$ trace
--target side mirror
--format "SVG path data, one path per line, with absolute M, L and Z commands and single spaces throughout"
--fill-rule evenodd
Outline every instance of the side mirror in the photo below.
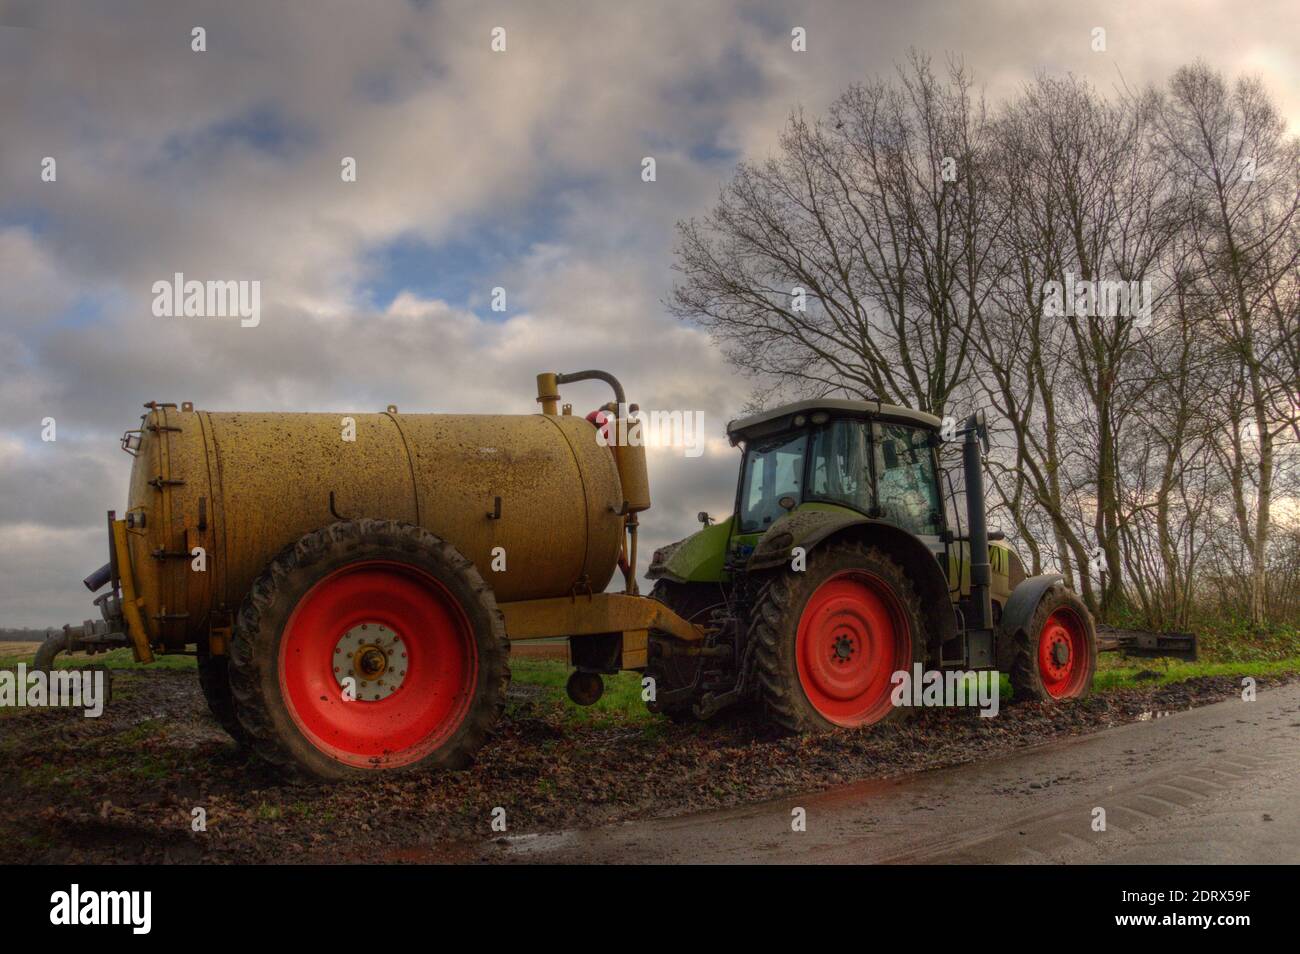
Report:
M 778 499 L 778 505 L 788 512 L 793 510 L 797 505 L 797 501 L 793 496 L 785 495 Z
M 899 466 L 899 459 L 896 446 L 892 440 L 886 440 L 881 444 L 882 454 L 886 469 L 892 470 Z
M 697 520 L 705 527 L 712 525 L 712 520 L 709 514 L 704 511 L 697 512 Z

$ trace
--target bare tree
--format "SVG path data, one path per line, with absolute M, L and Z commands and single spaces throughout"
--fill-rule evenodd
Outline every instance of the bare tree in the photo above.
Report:
M 758 164 L 742 163 L 713 210 L 702 219 L 679 224 L 678 269 L 683 275 L 668 304 L 674 313 L 707 327 L 737 367 L 768 385 L 806 394 L 842 393 L 903 404 L 940 414 L 971 371 L 969 327 L 989 284 L 981 279 L 986 234 L 997 220 L 983 188 L 980 154 L 988 131 L 983 105 L 973 98 L 970 79 L 961 64 L 951 64 L 946 83 L 936 77 L 929 62 L 915 53 L 895 85 L 880 81 L 851 87 L 832 107 L 826 119 L 811 121 L 801 112 L 793 114 L 780 140 L 780 154 Z
M 995 309 L 983 309 L 978 334 L 981 380 L 1014 437 L 1016 467 L 1028 476 L 1035 502 L 1047 519 L 1061 566 L 1091 606 L 1104 611 L 1123 591 L 1122 532 L 1126 517 L 1120 493 L 1119 448 L 1125 420 L 1142 403 L 1154 380 L 1131 360 L 1147 333 L 1142 320 L 1163 306 L 1160 298 L 1138 296 L 1137 309 L 1114 310 L 1092 292 L 1111 283 L 1149 283 L 1163 267 L 1179 229 L 1178 209 L 1168 175 L 1150 144 L 1150 100 L 1133 96 L 1107 102 L 1082 80 L 1041 76 L 998 117 L 997 201 L 1007 216 L 998 249 L 1005 263 Z M 1067 301 L 1068 314 L 1053 314 L 1046 290 L 1053 285 L 1071 299 L 1070 288 L 1089 289 L 1089 296 Z M 1102 592 L 1094 595 L 1092 572 L 1106 582 Z
M 1190 222 L 1201 271 L 1217 321 L 1212 326 L 1223 347 L 1228 400 L 1224 408 L 1222 440 L 1214 447 L 1230 477 L 1236 529 L 1249 563 L 1249 611 L 1252 622 L 1263 623 L 1266 613 L 1268 545 L 1279 460 L 1278 440 L 1297 431 L 1295 341 L 1297 317 L 1295 284 L 1300 245 L 1296 240 L 1297 217 L 1300 213 L 1300 153 L 1295 140 L 1284 138 L 1284 125 L 1262 86 L 1255 80 L 1239 80 L 1231 90 L 1221 75 L 1200 64 L 1178 69 L 1158 110 L 1169 162 L 1193 210 Z
M 1121 509 L 1125 516 L 1121 528 L 1127 578 L 1146 624 L 1159 628 L 1187 628 L 1193 592 L 1192 578 L 1201 560 L 1205 525 L 1222 484 L 1220 471 L 1213 467 L 1209 452 L 1218 426 L 1211 408 L 1219 390 L 1217 356 L 1205 326 L 1209 320 L 1187 263 L 1192 251 L 1185 232 L 1180 235 L 1167 280 L 1172 291 L 1166 311 L 1157 316 L 1154 333 L 1144 336 L 1142 350 L 1133 357 L 1139 374 L 1148 373 L 1153 384 L 1137 412 L 1130 417 L 1121 445 L 1119 470 Z

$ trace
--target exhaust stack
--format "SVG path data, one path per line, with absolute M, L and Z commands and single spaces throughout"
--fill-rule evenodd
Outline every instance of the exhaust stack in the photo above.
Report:
M 982 466 L 981 449 L 987 442 L 987 429 L 982 414 L 974 414 L 967 420 L 963 445 L 963 464 L 969 527 L 971 597 L 977 618 L 970 628 L 987 630 L 993 627 L 991 596 L 991 566 L 989 560 L 989 545 Z

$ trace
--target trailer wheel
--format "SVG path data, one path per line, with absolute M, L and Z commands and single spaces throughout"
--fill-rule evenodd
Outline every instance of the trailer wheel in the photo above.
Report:
M 230 675 L 238 718 L 257 753 L 278 766 L 324 779 L 342 779 L 379 771 L 464 767 L 486 739 L 503 711 L 509 679 L 509 642 L 493 594 L 472 563 L 450 545 L 422 528 L 397 522 L 362 519 L 337 523 L 306 535 L 269 564 L 243 601 L 232 640 Z
M 1051 588 L 1043 597 L 1029 623 L 1014 635 L 1015 652 L 1010 677 L 1014 698 L 1054 701 L 1084 697 L 1089 693 L 1097 667 L 1097 649 L 1094 623 L 1088 609 L 1074 593 L 1059 585 Z
M 904 570 L 881 550 L 846 541 L 812 554 L 805 572 L 783 571 L 763 585 L 752 615 L 750 639 L 756 641 L 757 672 L 761 698 L 771 720 L 788 731 L 802 733 L 868 725 L 904 718 L 911 709 L 892 705 L 893 674 L 924 662 L 925 641 L 920 603 Z
M 199 655 L 196 659 L 200 686 L 210 712 L 223 729 L 242 747 L 248 746 L 251 741 L 237 718 L 230 681 L 228 656 Z

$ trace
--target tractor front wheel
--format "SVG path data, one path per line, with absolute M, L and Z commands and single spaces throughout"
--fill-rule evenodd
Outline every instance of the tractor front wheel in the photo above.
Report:
M 1014 638 L 1015 653 L 1010 676 L 1014 698 L 1021 700 L 1059 701 L 1084 697 L 1089 693 L 1097 667 L 1097 648 L 1093 619 L 1083 602 L 1073 593 L 1059 585 L 1051 588 L 1042 598 L 1032 619 Z
M 323 779 L 343 779 L 377 771 L 464 767 L 487 737 L 503 710 L 509 678 L 508 641 L 495 597 L 474 566 L 452 546 L 420 527 L 395 522 L 364 519 L 338 523 L 306 535 L 271 562 L 244 599 L 236 624 L 229 665 L 236 714 L 257 753 L 277 765 Z
M 846 541 L 813 553 L 804 572 L 784 571 L 763 585 L 752 616 L 750 639 L 756 640 L 757 670 L 760 694 L 770 719 L 788 731 L 800 733 L 869 725 L 902 718 L 911 710 L 892 705 L 893 675 L 924 662 L 925 639 L 919 601 L 905 571 L 883 551 Z

